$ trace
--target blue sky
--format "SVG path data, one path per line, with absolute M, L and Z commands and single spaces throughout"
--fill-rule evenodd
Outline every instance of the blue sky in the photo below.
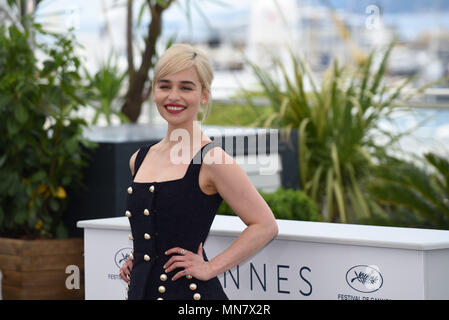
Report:
M 410 37 L 419 31 L 437 26 L 449 28 L 449 0 L 435 0 L 431 1 L 419 0 L 396 0 L 392 1 L 382 0 L 331 0 L 327 1 L 321 0 L 300 0 L 299 3 L 305 5 L 313 5 L 330 3 L 337 8 L 349 8 L 353 12 L 359 12 L 363 17 L 365 5 L 374 3 L 384 9 L 383 13 L 386 21 L 397 24 L 404 36 Z M 209 33 L 209 27 L 196 8 L 196 6 L 200 7 L 203 13 L 208 17 L 212 27 L 219 28 L 225 28 L 233 25 L 244 24 L 249 17 L 251 0 L 198 0 L 190 1 L 192 10 L 191 15 L 192 29 L 189 28 L 184 7 L 187 1 L 181 0 L 174 4 L 164 15 L 164 30 L 166 37 L 178 33 L 178 38 L 189 37 L 196 39 L 205 39 Z M 49 14 L 69 12 L 72 8 L 78 12 L 77 20 L 78 32 L 88 33 L 92 32 L 97 33 L 104 22 L 104 15 L 102 9 L 102 3 L 109 7 L 115 4 L 121 5 L 108 11 L 109 20 L 113 23 L 124 23 L 126 14 L 124 7 L 125 0 L 46 0 L 39 6 L 39 13 L 48 20 Z M 135 0 L 136 5 L 135 14 L 137 14 L 139 5 L 143 0 Z M 395 15 L 391 19 L 391 15 L 399 12 L 405 13 L 400 19 Z M 422 19 L 414 19 L 410 16 L 417 13 L 421 14 Z M 64 21 L 62 17 L 58 20 L 60 25 L 64 25 Z M 144 17 L 144 21 L 148 21 L 149 17 L 147 13 Z M 433 17 L 432 13 L 440 13 Z M 225 5 L 218 4 L 223 2 Z
M 53 21 L 58 21 L 62 26 L 67 19 L 59 18 L 61 19 L 54 18 L 53 14 L 64 14 L 67 18 L 69 12 L 73 9 L 79 14 L 78 22 L 79 32 L 97 32 L 104 20 L 104 16 L 102 8 L 102 3 L 106 4 L 110 8 L 114 3 L 123 4 L 125 1 L 103 0 L 94 0 L 90 1 L 80 0 L 49 0 L 42 3 L 38 11 L 40 17 L 44 17 L 44 21 L 48 21 L 51 16 Z M 236 19 L 241 19 L 248 15 L 250 0 L 242 0 L 238 1 L 224 0 L 219 1 L 222 5 L 210 0 L 197 0 L 198 6 L 201 10 L 208 18 L 212 26 L 219 27 Z M 183 32 L 187 32 L 189 25 L 187 21 L 185 6 L 186 1 L 180 1 L 171 6 L 164 14 L 164 26 L 168 32 L 173 32 L 177 30 Z M 196 5 L 191 5 L 191 19 L 193 32 L 200 33 L 208 29 L 206 22 L 199 12 Z M 110 21 L 124 21 L 126 14 L 124 6 L 122 5 L 108 10 L 108 14 Z M 141 1 L 136 1 L 135 15 L 137 15 Z M 148 21 L 149 16 L 146 10 L 142 20 Z

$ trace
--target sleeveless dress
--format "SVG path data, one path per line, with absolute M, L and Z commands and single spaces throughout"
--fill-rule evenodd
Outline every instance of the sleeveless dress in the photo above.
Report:
M 134 174 L 130 186 L 127 190 L 126 207 L 125 214 L 129 219 L 132 234 L 129 236 L 133 241 L 134 252 L 132 256 L 133 262 L 128 292 L 128 300 L 145 299 L 197 300 L 201 299 L 222 300 L 228 299 L 217 276 L 207 281 L 201 281 L 189 275 L 184 276 L 174 281 L 170 279 L 183 268 L 178 268 L 166 274 L 162 268 L 172 255 L 165 255 L 165 251 L 174 247 L 179 247 L 197 253 L 200 242 L 204 243 L 208 235 L 217 210 L 223 199 L 219 194 L 207 195 L 200 189 L 199 176 L 202 160 L 207 152 L 216 145 L 213 141 L 203 146 L 192 159 L 183 178 L 159 182 L 134 182 L 134 178 L 148 151 L 156 143 L 140 148 L 136 157 Z M 204 260 L 208 262 L 206 254 L 203 249 Z

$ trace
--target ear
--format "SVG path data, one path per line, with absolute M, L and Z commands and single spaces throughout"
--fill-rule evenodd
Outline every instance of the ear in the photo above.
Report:
M 209 91 L 207 90 L 203 90 L 201 101 L 201 104 L 204 104 L 202 105 L 206 104 L 209 100 Z

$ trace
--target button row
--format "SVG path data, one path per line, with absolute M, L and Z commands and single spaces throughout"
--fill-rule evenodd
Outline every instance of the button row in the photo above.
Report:
M 133 190 L 131 186 L 127 188 L 127 190 L 128 194 L 132 194 L 133 192 Z M 152 185 L 149 187 L 149 191 L 153 193 L 155 189 L 154 185 Z
M 149 240 L 151 239 L 151 235 L 147 233 L 144 234 L 144 238 L 145 240 Z M 130 239 L 128 240 L 134 240 L 134 238 L 132 234 L 129 234 L 128 238 Z
M 149 255 L 145 254 L 144 256 L 144 260 L 146 261 L 150 261 L 151 259 L 151 257 Z M 132 260 L 134 260 L 134 257 L 132 253 L 129 254 L 129 259 Z
M 189 284 L 189 289 L 193 291 L 197 290 L 198 287 L 197 284 L 192 282 L 192 283 Z M 166 287 L 162 285 L 161 284 L 158 288 L 159 293 L 163 294 L 164 293 L 166 292 Z M 165 273 L 164 273 L 160 275 L 160 280 L 164 282 L 167 281 L 168 277 Z M 199 300 L 201 299 L 201 295 L 197 292 L 196 291 L 193 295 L 193 299 L 195 300 Z M 186 278 L 188 279 L 192 279 L 192 277 L 191 275 L 187 275 Z M 163 300 L 162 296 L 157 299 L 159 300 Z
M 126 217 L 131 218 L 132 215 L 130 211 L 126 209 L 125 215 Z M 152 239 L 151 238 L 150 234 L 146 233 L 144 235 L 144 239 L 148 240 Z M 151 257 L 147 254 L 144 255 L 144 260 L 146 261 L 150 261 Z M 149 210 L 144 208 L 144 212 L 143 212 L 145 216 L 149 216 L 150 214 Z M 132 194 L 133 190 L 131 186 L 127 188 L 127 190 L 128 194 Z M 165 292 L 165 287 L 160 285 L 159 290 L 161 293 Z M 152 184 L 149 188 L 149 192 L 154 192 L 155 188 Z M 167 280 L 167 276 L 165 274 L 165 279 L 162 274 L 161 276 L 161 280 L 163 281 Z M 132 253 L 131 254 L 130 252 L 129 257 L 130 260 L 134 260 L 134 257 Z M 134 240 L 134 238 L 131 233 L 129 236 L 129 240 Z M 129 290 L 129 286 L 127 285 L 125 290 Z M 129 299 L 126 295 L 125 300 Z M 162 300 L 162 298 L 158 298 L 158 300 Z M 164 278 L 165 280 L 162 279 Z
M 133 216 L 132 215 L 130 211 L 128 210 L 125 211 L 125 216 L 129 218 Z M 150 214 L 149 210 L 148 209 L 144 209 L 143 213 L 145 216 L 149 216 Z

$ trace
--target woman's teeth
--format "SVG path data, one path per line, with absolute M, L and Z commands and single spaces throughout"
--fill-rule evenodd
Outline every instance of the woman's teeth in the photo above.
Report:
M 165 107 L 169 110 L 172 110 L 177 111 L 185 109 L 187 107 L 177 107 L 171 106 L 167 106 Z

